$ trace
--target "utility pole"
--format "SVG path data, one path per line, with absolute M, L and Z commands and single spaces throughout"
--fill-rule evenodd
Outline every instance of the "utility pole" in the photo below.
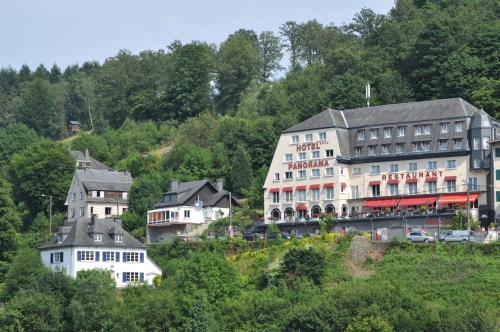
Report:
M 470 185 L 464 180 L 465 184 L 466 182 L 467 190 L 467 201 L 466 205 L 467 221 L 468 239 L 469 243 L 470 241 L 470 234 L 471 230 L 470 219 Z
M 52 234 L 52 197 L 54 196 L 50 195 L 47 195 L 43 194 L 40 196 L 45 197 L 49 197 L 49 234 Z
M 230 191 L 229 193 L 229 237 L 233 238 L 232 237 L 233 235 L 232 226 L 232 195 Z

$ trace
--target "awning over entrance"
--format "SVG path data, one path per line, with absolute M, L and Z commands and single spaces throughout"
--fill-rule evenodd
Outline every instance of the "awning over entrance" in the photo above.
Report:
M 397 179 L 391 179 L 387 181 L 387 184 L 398 184 L 399 182 L 399 180 Z
M 323 183 L 323 188 L 332 188 L 334 187 L 334 183 L 325 183 L 324 185 Z
M 300 204 L 296 206 L 296 210 L 307 210 L 308 208 L 306 204 Z
M 444 179 L 445 181 L 456 180 L 457 177 L 455 176 L 445 176 Z
M 428 179 L 427 177 L 425 181 L 428 182 L 437 182 L 437 177 L 429 177 Z
M 284 186 L 283 191 L 288 192 L 289 192 L 293 191 L 293 187 L 285 187 Z
M 418 179 L 414 178 L 408 178 L 410 179 L 406 179 L 406 183 L 417 183 L 418 181 Z
M 423 205 L 427 205 L 432 204 L 436 201 L 437 197 L 438 196 L 428 196 L 424 197 L 414 197 L 402 198 L 399 202 L 399 206 L 404 206 Z
M 304 186 L 296 186 L 296 188 L 294 189 L 299 190 L 306 190 L 306 186 L 302 185 Z
M 458 193 L 460 194 L 441 195 L 441 196 L 438 202 L 439 205 L 454 204 L 466 204 L 467 202 L 467 194 L 465 193 Z M 469 196 L 469 200 L 470 202 L 474 202 L 479 197 L 479 193 L 470 193 Z
M 280 188 L 271 188 L 270 187 L 269 192 L 273 193 L 276 192 L 280 192 Z
M 380 185 L 380 181 L 371 181 L 367 184 L 370 186 Z
M 320 185 L 318 184 L 313 184 L 309 186 L 309 189 L 320 189 Z
M 363 204 L 364 207 L 393 207 L 397 206 L 398 202 L 398 199 L 376 199 L 372 200 L 366 200 Z

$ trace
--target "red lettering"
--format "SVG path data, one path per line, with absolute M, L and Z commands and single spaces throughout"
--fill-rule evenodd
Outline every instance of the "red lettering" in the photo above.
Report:
M 441 177 L 443 172 L 444 171 L 439 171 L 439 176 Z
M 324 163 L 325 168 L 327 166 L 329 166 L 329 164 L 328 160 L 325 160 Z
M 325 166 L 324 165 L 324 160 L 319 160 L 318 166 L 321 167 Z
M 426 174 L 426 178 L 429 178 L 430 176 L 430 174 L 427 170 Z
M 432 177 L 437 177 L 437 171 L 432 171 Z
M 308 162 L 308 167 L 311 168 L 313 167 L 313 162 L 311 161 Z
M 417 173 L 416 172 L 412 174 L 412 176 L 415 180 L 417 177 Z
M 291 170 L 293 167 L 293 163 L 289 163 L 288 165 L 288 169 Z
M 423 178 L 424 177 L 424 173 L 422 172 L 421 172 L 418 174 L 419 178 Z
M 303 162 L 303 166 L 302 164 L 303 168 L 307 168 L 307 162 Z
M 384 180 L 385 181 L 387 176 L 385 175 L 386 174 L 382 175 L 382 180 Z

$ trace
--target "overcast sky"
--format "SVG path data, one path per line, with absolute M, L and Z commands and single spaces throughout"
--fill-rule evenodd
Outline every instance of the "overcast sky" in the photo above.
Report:
M 171 42 L 176 39 L 186 42 L 197 40 L 220 43 L 231 33 L 240 28 L 253 29 L 258 32 L 269 30 L 277 32 L 280 25 L 289 20 L 301 22 L 314 18 L 324 24 L 332 23 L 339 24 L 349 22 L 361 8 L 368 7 L 379 13 L 386 13 L 394 5 L 394 0 L 245 0 L 175 0 L 0 0 L 0 67 L 12 66 L 17 69 L 25 63 L 34 68 L 41 63 L 48 67 L 55 63 L 61 67 L 90 60 L 96 60 L 101 62 L 121 49 L 128 49 L 135 53 L 148 49 L 156 50 L 163 49 Z

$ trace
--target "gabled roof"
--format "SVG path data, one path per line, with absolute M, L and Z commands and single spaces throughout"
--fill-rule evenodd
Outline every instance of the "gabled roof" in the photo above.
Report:
M 90 163 L 88 168 L 91 169 L 110 170 L 114 170 L 101 162 L 93 158 L 89 155 L 85 156 L 85 153 L 82 152 L 77 150 L 72 150 L 70 152 L 77 162 L 86 162 Z
M 57 234 L 63 235 L 65 237 L 62 243 L 57 243 L 57 236 L 53 238 L 48 242 L 40 247 L 42 249 L 46 249 L 62 247 L 83 246 L 93 246 L 111 248 L 145 248 L 145 245 L 136 239 L 122 228 L 121 221 L 116 221 L 112 219 L 95 219 L 94 225 L 91 218 L 81 218 L 75 221 L 70 222 L 59 228 Z M 102 241 L 98 242 L 94 241 L 93 233 L 98 233 L 102 234 Z M 115 242 L 113 235 L 116 234 L 123 234 L 122 242 Z
M 133 182 L 133 180 L 130 174 L 131 173 L 123 172 L 102 170 L 88 169 L 83 170 L 76 170 L 76 175 L 78 180 L 80 180 L 87 190 L 91 191 L 96 190 L 124 192 L 128 192 Z
M 75 120 L 71 120 L 68 122 L 72 125 L 80 125 L 80 122 Z

